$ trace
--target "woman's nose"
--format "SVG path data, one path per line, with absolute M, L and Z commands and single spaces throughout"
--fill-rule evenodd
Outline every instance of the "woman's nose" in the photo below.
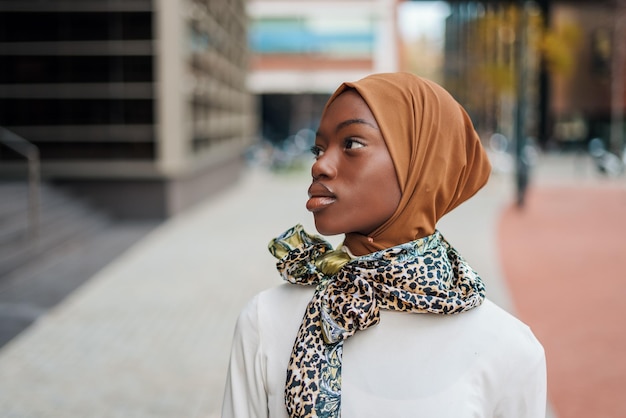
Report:
M 337 165 L 336 158 L 330 150 L 326 150 L 325 152 L 316 159 L 312 166 L 311 171 L 313 179 L 328 178 L 334 178 L 337 173 Z

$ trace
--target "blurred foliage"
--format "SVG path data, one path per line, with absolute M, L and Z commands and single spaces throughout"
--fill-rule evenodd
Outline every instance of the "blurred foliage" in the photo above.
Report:
M 547 69 L 552 76 L 569 76 L 572 72 L 575 64 L 576 56 L 576 52 L 581 41 L 582 35 L 580 29 L 573 23 L 565 23 L 557 27 L 544 30 L 539 40 L 538 49 L 546 63 Z
M 478 18 L 470 30 L 474 41 L 470 43 L 470 54 L 475 65 L 470 68 L 470 79 L 479 83 L 475 87 L 486 93 L 498 95 L 505 93 L 513 93 L 515 88 L 515 44 L 519 15 L 519 11 L 517 7 L 510 5 L 487 10 L 483 16 Z
M 580 29 L 573 23 L 563 23 L 555 27 L 546 27 L 543 16 L 536 10 L 528 11 L 524 24 L 520 21 L 521 15 L 519 7 L 511 5 L 485 10 L 485 14 L 475 20 L 473 27 L 469 29 L 473 41 L 469 43 L 470 55 L 475 64 L 469 68 L 471 79 L 480 83 L 476 87 L 494 94 L 514 93 L 515 89 L 516 73 L 522 65 L 532 65 L 540 59 L 544 60 L 548 72 L 553 76 L 561 76 L 566 77 L 572 73 L 576 59 L 576 55 L 582 36 Z M 526 62 L 517 63 L 516 50 L 519 36 L 527 35 Z
M 513 124 L 512 109 L 517 98 L 518 71 L 525 71 L 527 83 L 525 87 L 526 100 L 534 101 L 538 95 L 538 77 L 543 62 L 546 71 L 554 78 L 562 78 L 570 76 L 573 72 L 582 35 L 574 23 L 561 22 L 553 27 L 548 27 L 538 7 L 527 7 L 522 15 L 522 9 L 513 4 L 490 4 L 474 15 L 461 20 L 459 28 L 462 49 L 460 51 L 462 57 L 456 76 L 448 77 L 447 82 L 471 112 L 479 128 L 488 131 L 507 132 L 510 136 Z M 521 55 L 518 49 L 523 39 L 525 47 Z

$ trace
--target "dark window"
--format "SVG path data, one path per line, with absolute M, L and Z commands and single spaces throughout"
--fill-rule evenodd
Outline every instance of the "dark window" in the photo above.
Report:
M 64 83 L 79 82 L 153 82 L 152 56 L 2 56 L 0 67 L 0 84 Z
M 119 142 L 95 143 L 52 143 L 47 142 L 37 144 L 40 150 L 41 158 L 47 160 L 53 160 L 57 159 L 66 160 L 76 159 L 83 160 L 122 159 L 129 160 L 140 160 L 153 159 L 155 155 L 154 147 L 154 143 L 123 143 Z
M 63 13 L 49 12 L 2 12 L 0 16 L 0 42 L 66 41 L 105 40 L 148 40 L 152 38 L 152 14 L 148 12 L 100 12 L 96 13 L 74 12 Z
M 0 125 L 9 126 L 50 125 L 118 124 L 149 124 L 153 122 L 153 100 L 123 100 L 79 99 L 64 100 L 56 99 L 0 99 Z
M 111 160 L 115 159 L 134 160 L 153 160 L 155 157 L 155 143 L 110 142 L 104 143 L 95 143 L 73 142 L 69 143 L 57 142 L 36 142 L 39 149 L 41 158 L 47 160 Z M 23 156 L 17 154 L 7 147 L 0 146 L 0 161 L 23 161 Z

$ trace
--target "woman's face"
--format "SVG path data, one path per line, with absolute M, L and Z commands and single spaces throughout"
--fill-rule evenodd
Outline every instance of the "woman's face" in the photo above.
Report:
M 368 235 L 390 218 L 400 202 L 401 193 L 393 163 L 377 123 L 365 101 L 354 91 L 348 90 L 336 98 L 330 105 L 322 117 L 313 150 L 316 160 L 312 167 L 313 181 L 309 189 L 309 199 L 306 205 L 307 209 L 313 213 L 317 231 L 324 235 L 358 232 L 364 235 Z

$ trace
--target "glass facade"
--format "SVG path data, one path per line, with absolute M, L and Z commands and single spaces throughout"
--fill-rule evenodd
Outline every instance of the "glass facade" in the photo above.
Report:
M 247 19 L 245 18 L 243 1 L 235 1 L 228 5 L 221 2 L 196 0 L 190 3 L 192 7 L 186 32 L 186 42 L 189 56 L 188 71 L 193 81 L 193 91 L 187 101 L 192 127 L 192 152 L 201 153 L 215 144 L 250 135 L 255 127 L 253 113 L 254 109 L 252 96 L 247 91 L 246 82 L 248 57 L 247 32 Z
M 0 11 L 0 124 L 39 146 L 42 161 L 59 160 L 153 160 L 155 155 L 154 121 L 153 11 L 148 3 L 144 5 L 145 10 L 128 11 L 100 8 L 95 2 L 85 1 L 74 9 L 58 2 L 22 2 L 21 7 L 4 5 Z
M 372 19 L 368 17 L 358 18 L 322 18 L 311 16 L 304 17 L 274 18 L 261 18 L 252 23 L 250 34 L 250 41 L 251 49 L 257 54 L 310 54 L 333 57 L 344 57 L 355 58 L 370 57 L 374 51 L 375 29 Z
M 241 143 L 243 137 L 252 137 L 255 126 L 253 99 L 246 89 L 248 51 L 247 26 L 243 1 L 203 0 L 181 0 L 175 4 L 160 0 L 122 0 L 40 1 L 0 1 L 0 124 L 38 146 L 43 162 L 116 161 L 152 163 L 156 168 L 172 149 L 183 148 L 184 152 L 177 151 L 178 167 L 191 166 L 184 159 L 194 160 L 210 152 L 214 144 L 232 141 Z M 176 126 L 166 133 L 160 132 L 168 113 L 180 112 L 183 116 L 174 122 Z M 13 159 L 9 152 L 0 150 L 0 159 Z M 160 101 L 169 101 L 166 111 Z M 167 91 L 163 85 L 175 86 Z

